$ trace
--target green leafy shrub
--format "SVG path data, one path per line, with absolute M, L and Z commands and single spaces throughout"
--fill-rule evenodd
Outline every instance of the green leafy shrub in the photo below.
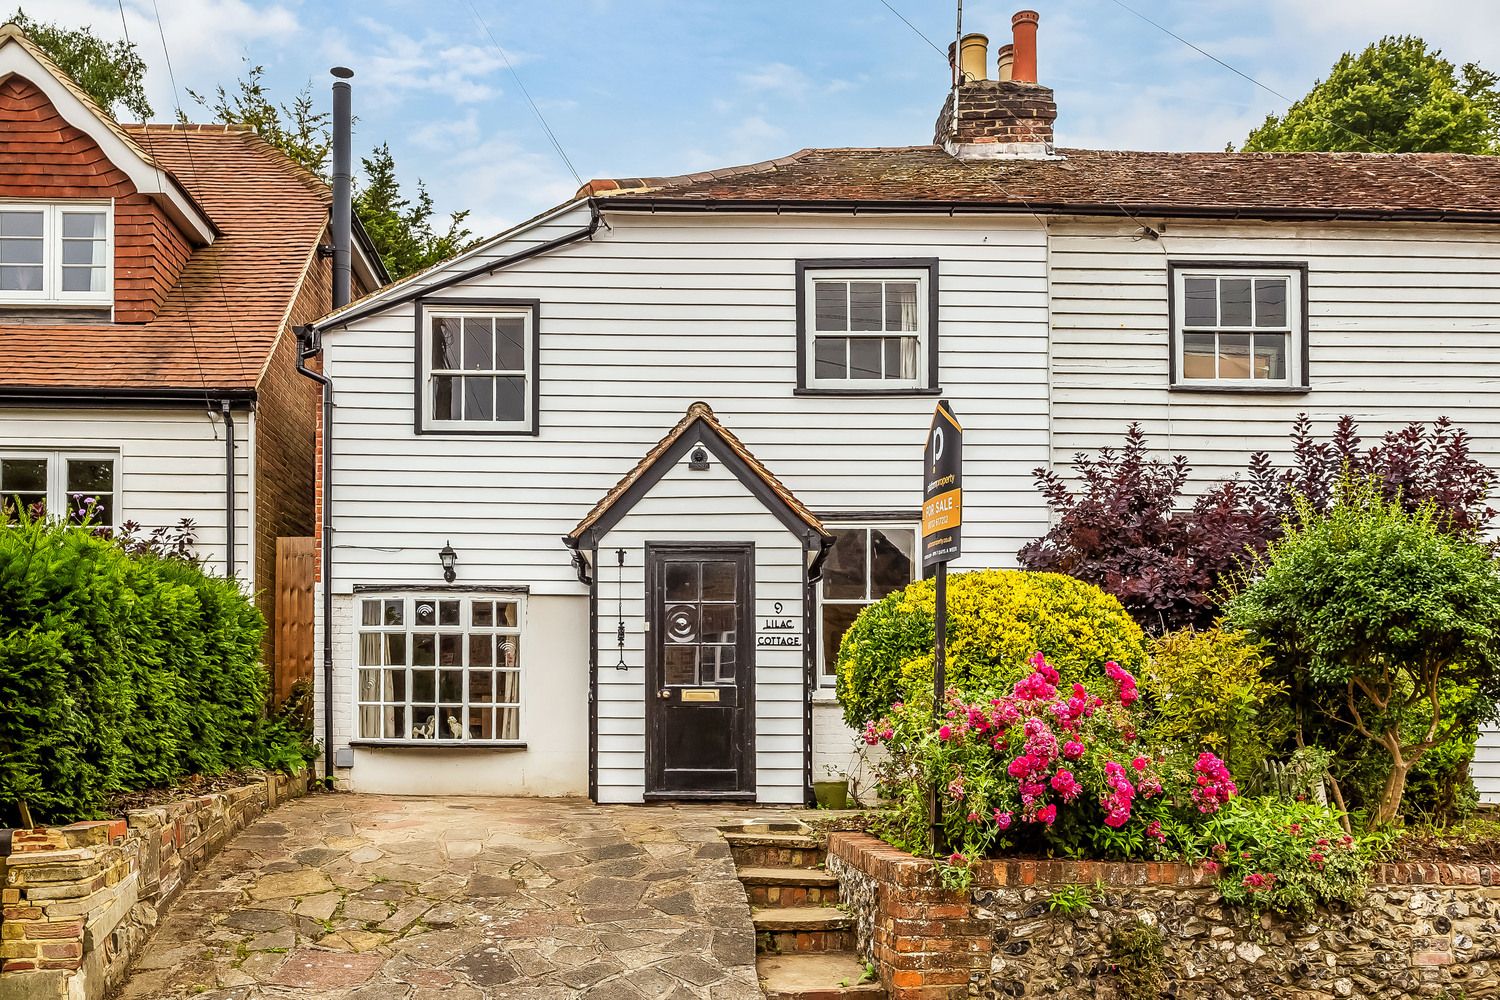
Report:
M 1281 798 L 1234 798 L 1199 830 L 1208 867 L 1217 875 L 1220 893 L 1228 902 L 1258 910 L 1272 910 L 1305 917 L 1318 905 L 1352 904 L 1362 895 L 1370 862 L 1386 847 L 1384 836 L 1355 837 L 1346 833 L 1335 810 L 1312 803 L 1286 801 Z
M 1500 571 L 1488 546 L 1444 532 L 1431 505 L 1410 511 L 1384 499 L 1375 484 L 1345 481 L 1335 504 L 1325 515 L 1299 501 L 1298 520 L 1256 565 L 1254 580 L 1228 604 L 1225 621 L 1270 644 L 1300 701 L 1351 727 L 1369 745 L 1381 748 L 1390 759 L 1378 794 L 1366 804 L 1371 827 L 1387 825 L 1398 817 L 1409 771 L 1428 752 L 1463 732 L 1477 718 L 1492 718 L 1500 693 Z M 1445 716 L 1441 693 L 1447 683 L 1472 691 L 1465 713 Z
M 135 551 L 85 526 L 71 526 L 23 515 L 0 525 L 0 785 L 0 822 L 15 816 L 24 800 L 36 821 L 61 822 L 100 815 L 110 796 L 126 791 L 170 785 L 184 776 L 288 763 L 289 735 L 264 721 L 267 676 L 259 661 L 264 619 L 235 581 L 209 576 L 194 561 Z
M 1117 600 L 1096 587 L 1067 575 L 1009 570 L 986 570 L 952 574 L 948 580 L 947 682 L 970 691 L 1003 691 L 1030 671 L 1026 659 L 1040 650 L 1067 683 L 1101 677 L 1105 662 L 1112 660 L 1135 673 L 1146 664 L 1142 632 Z M 935 582 L 923 579 L 863 610 L 842 640 L 837 663 L 837 691 L 847 723 L 857 728 L 888 710 L 895 701 L 932 702 Z
M 1163 934 L 1157 926 L 1147 924 L 1137 918 L 1126 925 L 1117 928 L 1110 934 L 1109 951 L 1117 975 L 1120 981 L 1120 994 L 1124 1000 L 1158 1000 L 1167 988 L 1167 978 L 1165 972 L 1165 944 Z
M 1141 680 L 1152 709 L 1151 734 L 1163 742 L 1210 750 L 1222 758 L 1235 776 L 1248 783 L 1262 773 L 1266 757 L 1290 734 L 1291 722 L 1285 684 L 1266 677 L 1269 665 L 1264 646 L 1238 631 L 1215 628 L 1199 631 L 1189 629 L 1168 633 L 1149 642 L 1150 663 Z

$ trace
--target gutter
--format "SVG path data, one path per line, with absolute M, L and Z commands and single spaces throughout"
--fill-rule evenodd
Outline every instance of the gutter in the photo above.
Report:
M 320 385 L 322 409 L 321 461 L 318 482 L 321 487 L 320 552 L 321 559 L 320 582 L 322 601 L 322 644 L 325 786 L 332 790 L 334 781 L 333 714 L 333 680 L 331 588 L 332 555 L 331 528 L 332 491 L 331 486 L 331 439 L 333 408 L 333 383 L 329 377 L 306 366 L 307 359 L 322 354 L 322 347 L 315 339 L 315 331 L 309 325 L 295 328 L 298 341 L 296 372 Z
M 978 202 L 821 200 L 689 199 L 613 196 L 608 198 L 609 211 L 641 213 L 813 213 L 856 214 L 1032 215 L 1099 216 L 1126 218 L 1145 217 L 1212 220 L 1422 222 L 1492 224 L 1500 223 L 1500 211 L 1341 209 L 1323 209 L 1265 206 L 1198 206 L 1135 204 L 1127 208 L 1117 203 L 1069 203 L 1032 201 L 1028 203 Z
M 137 406 L 148 405 L 206 407 L 212 409 L 214 403 L 251 404 L 258 398 L 254 388 L 229 389 L 111 388 L 17 386 L 0 388 L 0 403 L 13 405 L 56 406 Z

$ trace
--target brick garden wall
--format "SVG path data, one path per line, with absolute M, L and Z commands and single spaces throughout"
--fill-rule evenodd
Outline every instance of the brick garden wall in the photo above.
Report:
M 1316 1000 L 1483 997 L 1496 995 L 1500 974 L 1500 865 L 1389 864 L 1376 866 L 1367 895 L 1353 910 L 1320 912 L 1305 922 L 1223 906 L 1208 874 L 1194 865 L 1002 860 L 981 865 L 970 892 L 948 892 L 937 886 L 933 865 L 861 833 L 833 833 L 827 861 L 855 918 L 857 949 L 875 963 L 892 1000 L 931 1000 L 935 998 L 1121 997 L 1121 979 L 1110 944 L 1116 930 L 1139 922 L 1160 929 L 1164 947 L 1165 993 L 1179 1000 L 1238 998 Z M 1073 915 L 1049 912 L 1047 901 L 1060 887 L 1104 883 L 1104 893 L 1087 910 Z
M 165 908 L 187 882 L 236 833 L 282 801 L 305 794 L 308 779 L 275 774 L 253 784 L 162 806 L 128 812 L 126 819 L 13 832 L 10 856 L 0 863 L 0 1000 L 99 1000 L 122 983 L 130 962 Z

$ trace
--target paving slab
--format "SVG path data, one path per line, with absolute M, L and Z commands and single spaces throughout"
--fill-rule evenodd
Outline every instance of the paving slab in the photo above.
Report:
M 320 793 L 288 804 L 241 833 L 187 888 L 139 957 L 122 996 L 176 1000 L 197 996 L 258 1000 L 546 1000 L 577 997 L 727 1000 L 758 997 L 751 912 L 718 826 L 751 818 L 787 820 L 791 812 L 772 808 L 681 805 L 599 806 L 581 800 L 405 797 Z

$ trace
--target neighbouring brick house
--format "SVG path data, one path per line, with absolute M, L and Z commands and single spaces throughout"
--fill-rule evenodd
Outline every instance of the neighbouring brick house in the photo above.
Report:
M 197 524 L 197 551 L 212 570 L 234 575 L 258 596 L 269 621 L 265 662 L 275 664 L 274 593 L 277 539 L 313 535 L 314 442 L 319 386 L 298 374 L 295 326 L 310 322 L 331 307 L 329 186 L 246 129 L 212 125 L 119 125 L 13 24 L 0 28 L 0 498 L 61 512 L 94 497 L 99 520 L 112 526 L 135 521 L 146 531 L 190 518 Z M 386 280 L 376 253 L 356 234 L 354 283 L 366 292 Z

